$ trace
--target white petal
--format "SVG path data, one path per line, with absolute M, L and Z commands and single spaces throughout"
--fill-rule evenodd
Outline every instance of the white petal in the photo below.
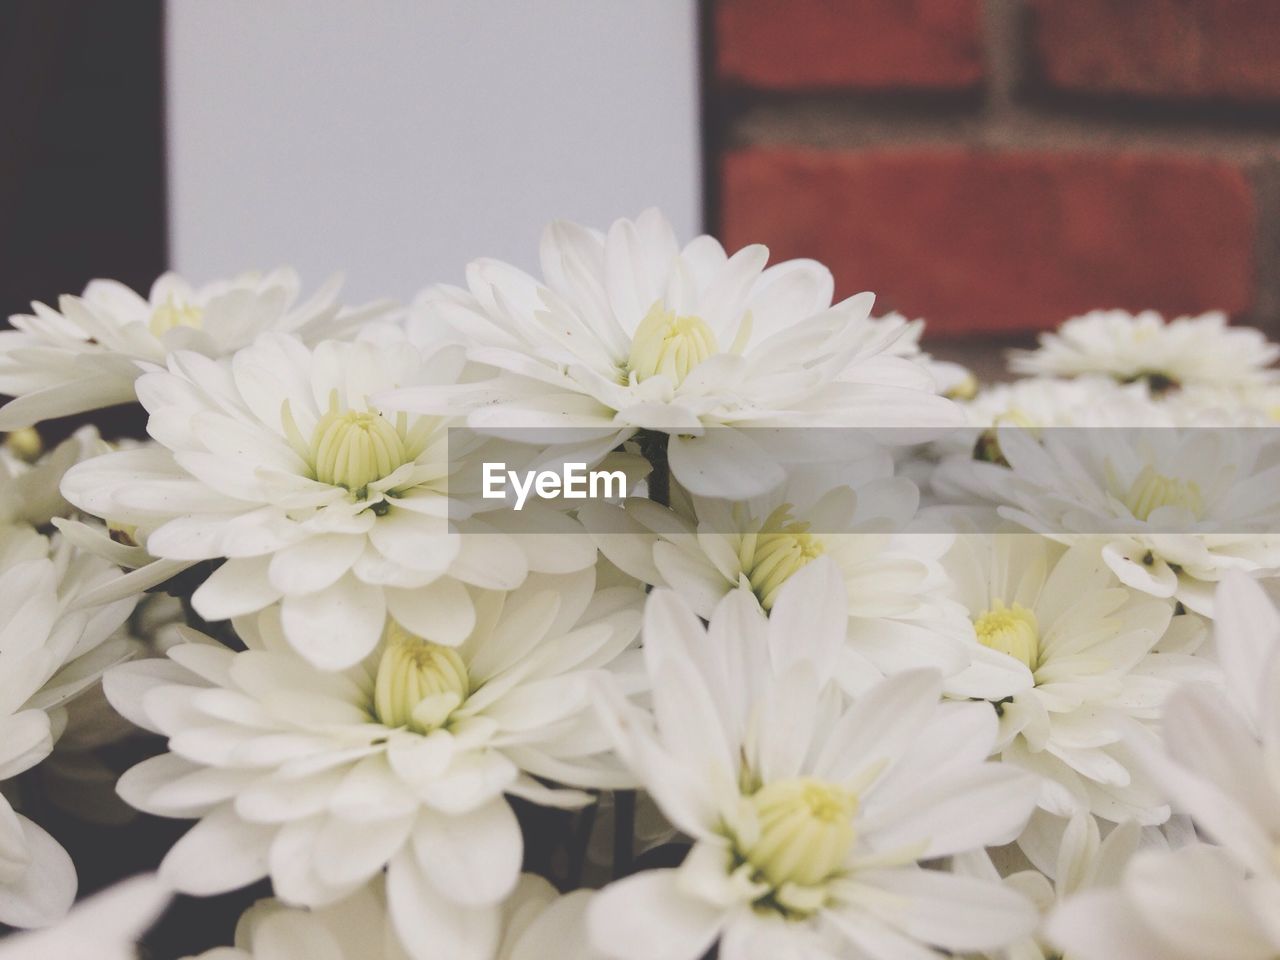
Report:
M 1033 904 L 1018 892 L 998 883 L 926 869 L 868 871 L 857 880 L 903 900 L 881 918 L 913 937 L 954 952 L 985 951 L 1007 945 L 1032 933 L 1040 919 Z
M 454 960 L 490 960 L 498 943 L 500 912 L 497 906 L 464 907 L 445 899 L 421 871 L 416 857 L 406 850 L 390 865 L 387 882 L 387 895 L 391 920 L 403 944 L 413 960 L 438 960 L 444 956 Z
M 77 890 L 77 879 L 74 865 L 65 850 L 44 830 L 24 817 L 19 817 L 24 841 L 31 861 L 19 879 L 9 884 L 0 884 L 0 923 L 23 928 L 47 926 L 61 919 L 70 909 Z
M 353 666 L 370 653 L 378 643 L 385 625 L 386 605 L 382 589 L 365 584 L 348 574 L 327 589 L 313 594 L 285 597 L 281 605 L 283 629 L 290 644 L 308 661 L 324 670 L 341 670 Z
M 463 816 L 450 816 L 424 811 L 413 830 L 413 847 L 423 874 L 435 885 L 441 896 L 452 902 L 472 907 L 498 903 L 513 890 L 519 874 L 523 850 L 521 830 L 513 812 L 505 800 L 499 799 Z
M 600 950 L 621 960 L 653 960 L 659 958 L 674 960 L 696 960 L 705 954 L 719 934 L 724 918 L 720 910 L 714 906 L 684 894 L 678 887 L 676 869 L 662 869 L 643 872 L 609 885 L 596 896 L 588 907 L 587 921 L 591 942 Z
M 208 896 L 227 892 L 255 882 L 268 874 L 268 850 L 276 828 L 248 823 L 238 817 L 231 806 L 227 805 L 216 810 L 200 821 L 178 841 L 165 857 L 160 869 L 160 876 L 176 890 L 196 896 Z

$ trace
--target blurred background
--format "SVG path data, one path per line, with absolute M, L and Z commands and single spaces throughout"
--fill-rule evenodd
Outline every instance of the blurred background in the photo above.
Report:
M 0 157 L 0 305 L 5 316 L 106 275 L 143 287 L 168 266 L 201 281 L 249 267 L 293 263 L 312 287 L 342 269 L 351 300 L 410 296 L 429 281 L 458 281 L 469 258 L 489 254 L 533 268 L 540 225 L 558 216 L 600 225 L 656 203 L 686 236 L 707 228 L 731 246 L 761 240 L 779 257 L 814 256 L 833 266 L 840 293 L 876 290 L 881 310 L 928 318 L 933 350 L 992 370 L 998 350 L 1092 307 L 1155 308 L 1172 315 L 1216 308 L 1275 332 L 1280 305 L 1280 5 L 1274 0 L 643 0 L 543 0 L 537 4 L 388 0 L 220 0 L 216 3 L 85 4 L 67 0 L 6 0 L 0 7 L 0 119 L 12 140 Z

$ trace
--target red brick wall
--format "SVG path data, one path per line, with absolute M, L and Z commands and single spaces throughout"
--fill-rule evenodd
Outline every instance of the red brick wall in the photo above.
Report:
M 1280 314 L 1280 0 L 716 0 L 710 20 L 712 61 L 707 100 L 713 159 L 712 217 L 730 247 L 761 239 L 780 257 L 814 256 L 832 265 L 841 294 L 875 289 L 881 308 L 929 318 L 933 334 L 1026 334 L 1093 307 L 1156 308 L 1172 315 L 1217 308 L 1276 331 Z

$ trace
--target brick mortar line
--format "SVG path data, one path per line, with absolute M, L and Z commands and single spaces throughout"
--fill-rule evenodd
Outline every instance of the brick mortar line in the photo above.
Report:
M 1123 118 L 1095 121 L 1049 117 L 1039 114 L 902 117 L 882 116 L 835 103 L 793 103 L 784 108 L 774 104 L 748 107 L 726 125 L 721 151 L 748 146 L 791 146 L 829 149 L 916 146 L 1073 150 L 1097 152 L 1124 149 L 1140 149 L 1253 163 L 1280 157 L 1280 131 L 1275 134 L 1241 131 L 1136 126 Z

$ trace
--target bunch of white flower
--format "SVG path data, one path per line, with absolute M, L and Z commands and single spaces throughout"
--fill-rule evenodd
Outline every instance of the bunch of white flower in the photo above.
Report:
M 870 293 L 834 303 L 831 274 L 811 260 L 772 264 L 760 245 L 731 254 L 705 235 L 682 246 L 657 211 L 603 230 L 556 222 L 542 238 L 540 277 L 485 259 L 468 268 L 465 287 L 429 287 L 408 310 L 342 307 L 333 284 L 302 305 L 289 270 L 196 287 L 167 274 L 146 299 L 107 281 L 20 318 L 0 338 L 0 426 L 9 430 L 0 458 L 0 924 L 44 929 L 0 941 L 4 959 L 127 955 L 141 936 L 150 956 L 210 960 L 702 960 L 900 960 L 910 958 L 1270 957 L 1280 953 L 1275 683 L 1280 621 L 1261 592 L 1280 578 L 1280 439 L 1270 431 L 1280 388 L 1269 366 L 1280 349 L 1216 316 L 1172 321 L 1109 312 L 1071 321 L 1014 364 L 1030 378 L 980 389 L 969 372 L 921 352 L 922 321 L 873 316 Z M 61 834 L 98 881 L 121 876 L 77 822 L 111 825 L 149 876 L 71 912 L 77 876 Z M 147 438 L 100 437 L 89 427 L 45 454 L 35 423 L 125 402 L 146 411 Z M 195 898 L 141 932 L 172 893 Z M 180 837 L 132 811 L 195 824 Z

